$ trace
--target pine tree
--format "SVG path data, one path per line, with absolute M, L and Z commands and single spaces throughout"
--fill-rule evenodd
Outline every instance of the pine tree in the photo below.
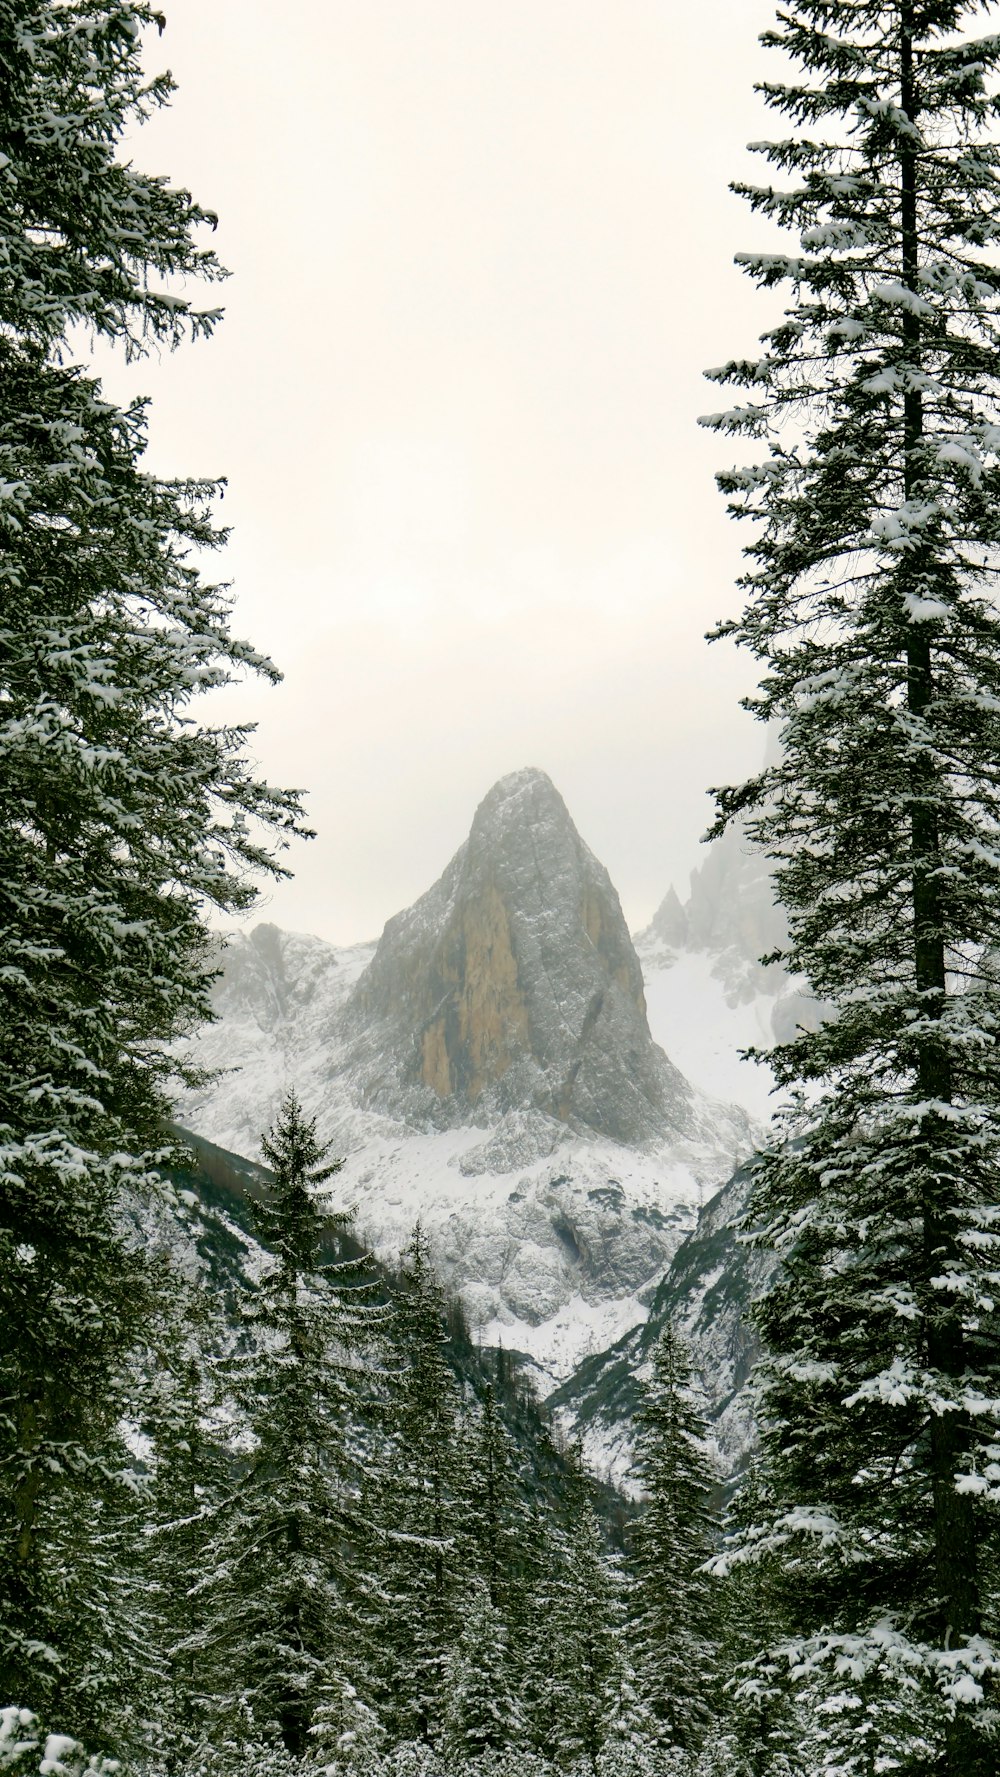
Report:
M 710 1720 L 716 1699 L 718 1623 L 717 1584 L 703 1570 L 713 1550 L 717 1529 L 712 1497 L 717 1481 L 704 1450 L 705 1425 L 691 1397 L 690 1365 L 680 1337 L 668 1322 L 654 1346 L 651 1378 L 636 1418 L 638 1452 L 637 1469 L 648 1501 L 632 1532 L 632 1564 L 635 1582 L 633 1643 L 637 1667 L 667 1743 L 689 1750 L 696 1748 Z
M 520 1713 L 513 1690 L 507 1632 L 501 1613 L 493 1603 L 484 1581 L 475 1580 L 463 1611 L 464 1625 L 448 1662 L 445 1720 L 445 1745 L 451 1759 L 458 1764 L 518 1744 L 522 1731 Z
M 221 1724 L 237 1724 L 248 1714 L 258 1735 L 279 1741 L 294 1758 L 306 1753 L 312 1731 L 342 1705 L 345 1683 L 355 1681 L 365 1583 L 353 1555 L 366 1541 L 358 1507 L 372 1379 L 371 1359 L 385 1322 L 371 1279 L 359 1274 L 357 1262 L 324 1263 L 323 1238 L 344 1228 L 350 1217 L 325 1211 L 315 1192 L 338 1171 L 292 1092 L 261 1149 L 274 1174 L 270 1197 L 258 1207 L 256 1225 L 272 1258 L 245 1309 L 253 1344 L 236 1366 L 232 1387 L 254 1445 L 248 1466 L 220 1519 L 208 1562 L 215 1575 L 205 1627 L 192 1641 L 214 1683 L 213 1712 Z
M 418 1223 L 404 1254 L 399 1290 L 394 1299 L 390 1330 L 397 1374 L 390 1410 L 391 1441 L 381 1485 L 370 1485 L 371 1512 L 382 1533 L 372 1557 L 377 1563 L 383 1596 L 375 1611 L 380 1706 L 393 1739 L 438 1741 L 442 1728 L 445 1663 L 458 1631 L 458 1589 L 461 1577 L 458 1549 L 461 1517 L 458 1440 L 460 1391 L 445 1354 L 447 1310 L 443 1291 L 434 1274 L 426 1239 Z
M 628 1648 L 626 1632 L 620 1628 L 613 1643 L 611 1669 L 606 1687 L 605 1720 L 602 1746 L 595 1765 L 597 1777 L 667 1777 L 668 1769 L 660 1727 L 636 1674 Z
M 560 1492 L 559 1511 L 546 1526 L 544 1563 L 524 1613 L 522 1659 L 524 1709 L 531 1745 L 559 1769 L 573 1769 L 579 1761 L 592 1768 L 604 1742 L 608 1713 L 612 1706 L 618 1602 L 617 1577 L 605 1553 L 604 1539 L 593 1505 L 592 1486 L 577 1455 L 570 1459 Z
M 565 1724 L 571 1719 L 574 1703 L 562 1653 L 562 1573 L 568 1563 L 565 1530 L 554 1514 L 552 1499 L 535 1500 L 529 1516 L 526 1546 L 531 1572 L 529 1581 L 519 1593 L 515 1604 L 513 1649 L 518 1665 L 518 1693 L 522 1701 L 529 1743 L 543 1759 L 554 1760 L 562 1742 Z
M 317 1708 L 311 1732 L 312 1744 L 316 1754 L 324 1763 L 327 1777 L 380 1777 L 385 1770 L 382 1754 L 387 1734 L 382 1722 L 348 1679 L 342 1676 L 337 1683 L 326 1687 L 327 1693 Z
M 999 1660 L 987 1623 L 1000 1383 L 996 1322 L 1000 1092 L 997 956 L 1000 945 L 1000 630 L 995 599 L 1000 518 L 998 403 L 1000 174 L 992 80 L 1000 63 L 1000 37 L 969 38 L 979 0 L 791 0 L 763 40 L 789 57 L 793 75 L 761 89 L 790 122 L 787 138 L 761 146 L 781 182 L 740 188 L 756 211 L 799 235 L 789 249 L 740 256 L 759 284 L 788 288 L 787 308 L 754 357 L 710 373 L 749 394 L 708 424 L 768 441 L 765 460 L 720 475 L 733 514 L 755 520 L 743 617 L 722 627 L 762 661 L 763 680 L 749 707 L 780 732 L 782 756 L 751 783 L 721 796 L 721 820 L 739 816 L 772 858 L 791 933 L 784 961 L 832 1011 L 823 1028 L 778 1047 L 771 1060 L 781 1084 L 802 1090 L 793 1115 L 759 1165 L 751 1215 L 783 1267 L 758 1316 L 766 1344 L 763 1440 L 774 1511 L 753 1530 L 752 1545 L 781 1557 L 794 1633 L 782 1658 L 806 1688 L 828 1695 L 826 1758 L 845 1774 L 869 1770 L 872 1732 L 900 1769 L 972 1777 L 996 1767 L 985 1734 Z
M 759 1658 L 760 1646 L 780 1644 L 785 1628 L 781 1563 L 774 1552 L 764 1553 L 748 1547 L 747 1534 L 766 1517 L 771 1503 L 756 1460 L 752 1460 L 744 1473 L 729 1506 L 722 1545 L 711 1564 L 720 1584 L 720 1624 L 719 1669 L 724 1681 L 715 1735 L 709 1734 L 708 1772 L 712 1770 L 710 1750 L 714 1741 L 723 1770 L 744 1777 L 804 1777 L 803 1748 L 804 1720 L 800 1701 L 789 1694 L 780 1663 L 774 1658 Z
M 173 1273 L 167 1291 L 167 1311 L 156 1348 L 157 1376 L 147 1392 L 150 1403 L 148 1431 L 153 1447 L 144 1575 L 153 1608 L 155 1640 L 163 1662 L 157 1734 L 159 1755 L 169 1770 L 182 1769 L 203 1749 L 207 1712 L 206 1685 L 201 1656 L 213 1583 L 211 1552 L 214 1526 L 224 1501 L 230 1496 L 237 1457 L 222 1429 L 228 1405 L 219 1386 L 227 1334 L 220 1310 L 199 1267 L 189 1279 Z
M 159 15 L 128 0 L 0 0 L 0 893 L 0 1582 L 0 1689 L 102 1747 L 108 1740 L 94 1675 L 127 1653 L 106 1643 L 112 1619 L 96 1607 L 91 1516 L 104 1525 L 132 1464 L 117 1435 L 130 1381 L 128 1355 L 151 1312 L 145 1255 L 122 1205 L 148 1185 L 168 1106 L 169 1042 L 206 1013 L 213 962 L 202 910 L 248 905 L 247 870 L 274 868 L 264 841 L 298 823 L 297 800 L 254 781 L 241 730 L 196 724 L 190 701 L 236 672 L 274 669 L 229 633 L 227 596 L 201 581 L 188 555 L 222 540 L 209 515 L 214 486 L 157 480 L 143 469 L 144 406 L 117 408 L 72 358 L 83 328 L 134 353 L 212 329 L 217 316 L 162 288 L 175 275 L 218 277 L 221 268 L 195 237 L 210 215 L 164 180 L 140 174 L 118 154 L 124 131 L 170 97 L 170 78 L 143 82 L 139 36 Z
M 110 1777 L 118 1769 L 114 1761 L 89 1755 L 80 1743 L 67 1735 L 45 1730 L 29 1709 L 3 1705 L 0 1709 L 0 1771 L 11 1777 L 46 1777 L 57 1773 L 59 1777 Z
M 486 1382 L 479 1407 L 465 1431 L 464 1536 L 467 1570 L 480 1578 L 486 1586 L 492 1603 L 503 1612 L 507 1612 L 524 1535 L 524 1511 L 518 1488 L 516 1457 L 512 1442 L 500 1416 L 493 1382 Z

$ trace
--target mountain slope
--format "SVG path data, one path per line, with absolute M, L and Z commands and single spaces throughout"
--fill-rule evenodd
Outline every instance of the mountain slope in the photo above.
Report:
M 256 1289 L 268 1251 L 261 1242 L 252 1209 L 272 1190 L 272 1172 L 176 1126 L 171 1130 L 181 1163 L 167 1173 L 179 1197 L 175 1211 L 158 1205 L 142 1236 L 170 1246 L 186 1272 L 209 1283 L 220 1302 L 220 1316 L 233 1315 L 239 1298 Z M 564 1480 L 568 1465 L 550 1435 L 548 1419 L 505 1355 L 473 1342 L 456 1303 L 448 1303 L 442 1353 L 460 1385 L 466 1404 L 482 1401 L 487 1385 L 491 1388 L 496 1408 L 519 1456 L 520 1485 L 528 1502 L 549 1496 Z M 351 1231 L 340 1227 L 324 1229 L 319 1246 L 323 1263 L 359 1266 L 359 1275 L 373 1275 L 363 1246 Z M 620 1526 L 621 1500 L 609 1487 L 597 1490 L 595 1502 L 613 1535 Z M 377 1271 L 374 1278 L 382 1300 L 390 1300 L 401 1288 L 397 1273 Z
M 648 1317 L 605 1350 L 588 1357 L 549 1396 L 548 1405 L 568 1430 L 581 1438 L 589 1465 L 618 1484 L 627 1483 L 633 1457 L 633 1419 L 641 1399 L 641 1385 L 651 1372 L 652 1348 L 668 1319 L 681 1334 L 691 1353 L 694 1382 L 701 1396 L 721 1469 L 728 1475 L 739 1466 L 753 1440 L 752 1412 L 747 1388 L 757 1347 L 746 1311 L 765 1286 L 773 1264 L 769 1257 L 743 1246 L 734 1227 L 745 1209 L 749 1177 L 742 1169 L 701 1210 L 695 1228 L 685 1237 L 652 1297 Z
M 672 885 L 649 926 L 634 938 L 645 981 L 650 1020 L 667 1049 L 681 1056 L 685 1072 L 695 1086 L 741 1104 L 756 1118 L 766 1123 L 775 1108 L 773 1077 L 767 1065 L 740 1058 L 741 1049 L 767 1048 L 790 1037 L 799 1023 L 813 1028 L 822 1012 L 815 1001 L 779 964 L 762 965 L 760 958 L 784 946 L 788 935 L 783 911 L 775 902 L 769 863 L 751 846 L 740 824 L 736 823 L 706 848 L 705 862 L 691 874 L 689 897 L 683 904 Z

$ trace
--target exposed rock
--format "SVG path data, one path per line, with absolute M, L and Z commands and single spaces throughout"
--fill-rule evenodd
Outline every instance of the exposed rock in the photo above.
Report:
M 635 940 L 645 965 L 668 966 L 671 954 L 686 950 L 710 954 L 714 971 L 732 1004 L 746 1003 L 761 994 L 774 998 L 782 993 L 787 979 L 779 964 L 761 965 L 760 957 L 782 947 L 788 937 L 784 912 L 776 902 L 769 860 L 751 845 L 740 823 L 735 823 L 707 848 L 704 862 L 691 873 L 688 901 L 682 904 L 672 884 L 651 923 Z
M 735 821 L 725 834 L 708 845 L 703 863 L 691 874 L 689 898 L 683 904 L 672 887 L 648 927 L 634 939 L 645 977 L 647 1000 L 658 1035 L 670 1053 L 682 1055 L 685 1075 L 693 1084 L 745 1105 L 758 1119 L 768 1120 L 774 1110 L 773 1077 L 766 1063 L 741 1059 L 741 1050 L 765 1052 L 792 1036 L 797 1027 L 815 1028 L 826 1013 L 801 981 L 791 977 L 781 962 L 763 964 L 761 958 L 785 947 L 788 935 L 785 911 L 776 901 L 769 861 L 751 844 L 741 823 Z
M 647 1021 L 641 969 L 610 877 L 578 835 L 561 797 L 543 772 L 524 769 L 498 782 L 477 810 L 468 839 L 439 880 L 415 905 L 388 923 L 373 959 L 350 996 L 343 1019 L 348 1064 L 368 1106 L 411 1122 L 439 1127 L 491 1122 L 510 1112 L 532 1109 L 559 1122 L 633 1144 L 694 1132 L 692 1096 L 685 1079 L 652 1040 Z
M 651 923 L 641 937 L 652 945 L 660 946 L 669 951 L 675 951 L 685 946 L 689 936 L 687 915 L 675 888 L 671 885 L 656 912 Z
M 774 1257 L 739 1243 L 736 1226 L 745 1209 L 749 1184 L 747 1173 L 741 1171 L 703 1207 L 695 1227 L 681 1243 L 651 1300 L 648 1320 L 630 1330 L 606 1351 L 593 1354 L 550 1397 L 550 1404 L 566 1426 L 582 1438 L 588 1460 L 597 1472 L 627 1482 L 634 1457 L 634 1416 L 641 1402 L 642 1384 L 650 1375 L 653 1346 L 668 1320 L 682 1336 L 691 1354 L 693 1374 L 722 1471 L 730 1475 L 741 1466 L 754 1439 L 753 1413 L 748 1385 L 758 1348 L 747 1310 L 763 1291 L 773 1271 Z
M 204 1026 L 186 1049 L 186 1057 L 215 1076 L 204 1086 L 185 1093 L 177 1108 L 180 1121 L 228 1151 L 256 1159 L 262 1134 L 273 1120 L 282 1096 L 293 1084 L 305 1103 L 322 1112 L 325 1129 L 333 1136 L 343 1129 L 347 1140 L 353 1119 L 349 1089 L 335 1078 L 340 1013 L 352 987 L 374 953 L 373 943 L 340 949 L 313 935 L 286 932 L 266 922 L 248 932 L 233 931 L 220 938 L 220 975 L 211 993 L 215 1022 Z
M 466 1177 L 509 1173 L 548 1158 L 569 1138 L 569 1132 L 552 1119 L 535 1112 L 512 1112 L 507 1113 L 485 1142 L 465 1151 L 459 1159 L 459 1171 Z

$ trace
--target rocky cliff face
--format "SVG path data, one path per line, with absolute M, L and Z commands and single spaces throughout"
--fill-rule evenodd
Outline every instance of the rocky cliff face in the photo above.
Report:
M 667 963 L 671 955 L 686 951 L 710 954 L 716 974 L 733 1004 L 747 1003 L 760 994 L 773 998 L 784 991 L 788 980 L 778 964 L 763 966 L 758 959 L 782 946 L 788 937 L 784 912 L 776 903 L 768 860 L 752 847 L 740 824 L 736 823 L 706 848 L 704 862 L 692 872 L 688 897 L 683 904 L 672 884 L 648 928 L 636 938 L 637 945 L 649 962 Z
M 610 877 L 578 835 L 561 797 L 544 772 L 524 769 L 495 784 L 476 812 L 469 837 L 438 882 L 414 906 L 388 923 L 376 952 L 346 1004 L 343 1025 L 349 1066 L 371 1108 L 414 1122 L 443 1128 L 471 1122 L 486 1124 L 513 1111 L 534 1111 L 572 1128 L 635 1144 L 693 1131 L 692 1094 L 681 1074 L 653 1042 L 648 1026 L 641 970 Z
M 746 1209 L 749 1187 L 748 1174 L 741 1169 L 700 1211 L 696 1225 L 680 1244 L 650 1301 L 648 1317 L 604 1351 L 589 1356 L 549 1397 L 549 1405 L 571 1434 L 580 1437 L 590 1466 L 621 1484 L 634 1483 L 634 1419 L 642 1399 L 642 1384 L 650 1377 L 655 1342 L 668 1321 L 680 1333 L 690 1353 L 694 1381 L 722 1473 L 732 1475 L 743 1465 L 755 1435 L 749 1384 L 758 1346 L 748 1312 L 767 1286 L 775 1265 L 772 1256 L 740 1243 L 735 1229 Z

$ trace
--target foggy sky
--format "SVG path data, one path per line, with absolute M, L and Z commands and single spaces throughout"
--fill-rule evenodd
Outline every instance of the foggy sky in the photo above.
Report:
M 269 891 L 261 916 L 344 943 L 373 935 L 441 872 L 494 779 L 526 764 L 547 769 L 618 888 L 633 928 L 648 918 L 672 879 L 683 892 L 712 809 L 704 791 L 757 765 L 762 736 L 737 705 L 753 670 L 728 644 L 705 645 L 704 630 L 736 607 L 740 542 L 712 480 L 734 447 L 696 427 L 696 415 L 723 403 L 701 370 L 752 348 L 773 309 L 732 266 L 734 252 L 763 242 L 762 226 L 726 188 L 730 178 L 767 175 L 743 144 L 781 129 L 751 92 L 770 60 L 755 42 L 774 9 L 758 0 L 237 0 L 166 0 L 167 32 L 147 45 L 148 71 L 170 65 L 180 84 L 172 109 L 145 126 L 133 145 L 137 163 L 187 185 L 221 217 L 214 244 L 233 275 L 216 295 L 228 313 L 214 340 L 106 377 L 113 393 L 141 390 L 153 396 L 152 463 L 163 472 L 228 476 L 221 517 L 235 528 L 221 571 L 238 589 L 236 628 L 272 654 L 286 676 L 280 689 L 245 687 L 227 696 L 226 715 L 259 720 L 256 756 L 272 780 L 306 787 L 317 840 L 292 852 L 295 881 Z

